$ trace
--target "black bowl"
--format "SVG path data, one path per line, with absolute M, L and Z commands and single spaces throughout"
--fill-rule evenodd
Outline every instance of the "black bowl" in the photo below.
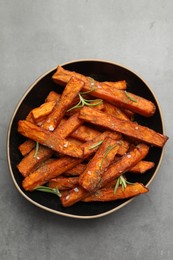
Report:
M 22 158 L 20 153 L 18 150 L 18 146 L 26 139 L 17 133 L 17 124 L 20 119 L 24 119 L 30 110 L 42 104 L 45 98 L 51 90 L 60 91 L 62 87 L 58 87 L 51 79 L 57 68 L 54 68 L 44 74 L 31 85 L 19 102 L 15 110 L 10 122 L 8 131 L 7 148 L 8 163 L 12 178 L 15 185 L 19 192 L 29 201 L 35 205 L 50 212 L 69 217 L 85 219 L 101 217 L 116 211 L 134 199 L 130 199 L 120 200 L 112 202 L 100 202 L 86 203 L 80 202 L 70 207 L 66 208 L 62 207 L 58 197 L 54 195 L 40 192 L 39 191 L 31 192 L 25 191 L 22 187 L 22 179 L 23 179 L 16 166 Z M 164 128 L 161 113 L 157 99 L 149 87 L 140 77 L 130 70 L 120 65 L 111 62 L 99 60 L 81 60 L 77 61 L 74 61 L 60 65 L 66 69 L 78 72 L 91 77 L 99 81 L 111 81 L 126 80 L 128 85 L 128 91 L 141 96 L 152 101 L 156 106 L 156 112 L 153 117 L 147 118 L 141 116 L 137 116 L 137 121 L 141 124 L 149 127 L 160 133 L 164 134 Z M 161 162 L 163 155 L 163 149 L 152 147 L 146 159 L 155 162 L 155 167 L 150 170 L 147 174 L 139 175 L 130 174 L 131 181 L 136 181 L 141 182 L 145 185 L 148 186 L 155 177 Z

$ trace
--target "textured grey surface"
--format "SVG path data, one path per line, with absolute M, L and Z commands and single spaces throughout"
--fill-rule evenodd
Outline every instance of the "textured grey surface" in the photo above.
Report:
M 48 0 L 0 0 L 0 25 L 1 29 L 0 44 L 0 61 L 1 65 L 0 74 L 0 155 L 0 260 L 74 259 L 93 260 L 131 259 L 172 260 L 173 256 L 172 238 L 173 234 L 173 209 L 172 192 L 173 178 L 172 169 L 173 165 L 172 154 L 173 145 L 172 138 L 173 127 L 172 120 L 172 113 L 173 107 L 172 103 L 173 91 L 172 85 L 173 63 L 173 36 L 172 32 L 173 24 L 173 1 L 151 0 L 85 0 Z M 167 134 L 170 138 L 166 145 L 164 157 L 158 174 L 150 186 L 150 192 L 138 198 L 122 209 L 115 213 L 103 218 L 91 220 L 81 220 L 65 218 L 48 213 L 32 205 L 21 196 L 14 186 L 10 176 L 6 158 L 6 138 L 8 125 L 15 106 L 31 83 L 44 72 L 57 65 L 67 61 L 84 58 L 95 58 L 108 60 L 119 63 L 128 67 L 143 77 L 153 90 L 159 101 L 163 114 Z

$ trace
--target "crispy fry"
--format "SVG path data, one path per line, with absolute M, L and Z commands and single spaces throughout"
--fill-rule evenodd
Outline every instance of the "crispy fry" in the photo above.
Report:
M 74 188 L 78 183 L 78 181 L 79 177 L 63 177 L 59 176 L 59 177 L 51 179 L 48 184 L 49 187 L 54 188 L 58 188 L 60 190 L 65 190 Z
M 52 132 L 50 132 L 35 125 L 25 120 L 20 120 L 18 123 L 18 132 L 26 137 L 30 138 L 39 143 L 52 149 L 53 150 L 61 153 L 67 155 L 74 157 L 81 158 L 83 157 L 83 151 L 81 147 L 65 139 L 59 137 Z
M 125 90 L 127 87 L 126 81 L 124 80 L 120 81 L 118 81 L 112 82 L 108 81 L 102 82 L 108 85 L 112 88 L 120 89 L 121 90 Z
M 52 131 L 56 128 L 62 118 L 74 99 L 77 95 L 84 85 L 84 82 L 81 80 L 74 77 L 72 77 L 69 81 L 64 90 L 61 96 L 61 98 L 57 106 L 55 106 L 53 111 L 52 112 L 45 121 L 42 126 L 45 129 Z
M 140 161 L 146 156 L 149 150 L 148 146 L 144 144 L 140 144 L 137 146 L 118 160 L 118 161 L 110 166 L 109 166 L 108 170 L 103 173 L 100 183 L 98 184 L 99 188 L 101 188 L 107 185 L 129 170 L 131 168 Z M 84 188 L 79 185 L 74 188 L 75 189 L 70 190 L 68 194 L 66 194 L 62 195 L 61 199 L 60 199 L 63 206 L 66 207 L 70 206 L 88 196 L 90 193 L 84 189 Z
M 119 148 L 119 145 L 116 140 L 110 139 L 112 138 L 106 137 L 103 142 L 93 157 L 88 164 L 84 172 L 80 175 L 79 179 L 79 183 L 82 187 L 91 192 L 92 191 L 97 187 L 97 185 L 100 181 L 103 173 L 108 166 L 112 163 L 117 152 Z
M 79 116 L 79 112 L 78 112 L 74 114 L 70 117 L 57 127 L 54 131 L 54 134 L 57 136 L 61 136 L 59 137 L 65 138 L 71 134 L 73 132 L 80 126 L 83 124 L 84 120 L 80 119 Z
M 98 148 L 101 143 L 103 142 L 106 137 L 109 137 L 113 139 L 118 141 L 119 140 L 120 142 L 121 138 L 121 135 L 110 131 L 106 131 L 102 133 L 94 138 L 94 139 L 83 144 L 82 147 L 84 150 L 84 157 L 86 158 L 90 155 L 94 153 Z
M 87 142 L 82 145 L 81 144 L 81 149 L 85 149 L 86 153 L 84 158 L 82 159 L 73 158 L 69 156 L 65 156 L 59 159 L 56 159 L 54 163 L 54 161 L 49 161 L 44 165 L 36 170 L 37 171 L 33 172 L 28 176 L 24 179 L 23 184 L 24 189 L 32 191 L 36 186 L 44 184 L 50 180 L 51 179 L 56 177 L 65 172 L 66 172 L 82 162 L 83 160 L 95 152 L 98 148 L 99 147 L 95 145 L 101 140 L 102 141 L 108 136 L 109 136 L 118 140 L 120 135 L 112 133 L 108 131 L 106 132 L 101 134 L 92 140 Z M 90 149 L 91 145 L 96 147 Z
M 111 165 L 108 169 L 103 175 L 99 185 L 101 186 L 99 187 L 103 187 L 120 176 L 121 175 L 128 171 L 130 169 L 140 161 L 148 154 L 149 150 L 149 146 L 146 145 L 142 143 L 135 147 L 130 151 L 123 156 L 118 161 Z
M 56 83 L 64 85 L 69 82 L 72 76 L 76 77 L 80 79 L 85 82 L 85 84 L 82 89 L 84 91 L 89 91 L 93 90 L 90 94 L 93 96 L 103 99 L 110 103 L 115 104 L 119 107 L 122 108 L 128 109 L 136 113 L 140 114 L 144 116 L 152 116 L 155 112 L 156 108 L 154 104 L 154 103 L 136 95 L 115 88 L 110 88 L 107 84 L 95 81 L 91 82 L 90 78 L 78 73 L 66 70 L 59 66 L 58 66 L 57 70 L 54 74 L 52 78 Z
M 80 118 L 86 121 L 100 126 L 104 125 L 104 127 L 108 128 L 108 129 L 116 131 L 133 138 L 137 139 L 137 140 L 146 142 L 152 145 L 158 146 L 159 147 L 163 147 L 168 138 L 168 137 L 159 133 L 158 133 L 151 129 L 144 126 L 142 126 L 134 122 L 123 120 L 115 117 L 103 112 L 97 110 L 93 111 L 92 108 L 87 107 L 83 107 L 80 111 L 80 113 L 79 118 Z
M 87 165 L 83 163 L 82 165 L 82 163 L 77 165 L 76 166 L 71 169 L 70 169 L 63 174 L 66 176 L 79 176 L 85 169 Z
M 39 148 L 37 152 L 35 147 L 35 149 L 34 149 L 28 154 L 23 158 L 17 166 L 18 169 L 21 174 L 25 177 L 27 176 L 37 168 L 41 165 L 41 163 L 48 159 L 52 156 L 53 152 L 51 149 L 44 147 L 41 145 L 39 145 Z
M 124 120 L 128 120 L 128 121 L 130 120 L 128 116 L 120 109 L 115 106 L 114 106 L 111 104 L 105 101 L 104 102 L 104 107 L 103 112 L 110 114 L 111 114 L 111 115 Z
M 46 96 L 45 102 L 57 101 L 56 102 L 57 104 L 60 100 L 61 99 L 61 95 L 58 93 L 54 91 L 50 91 L 47 97 Z
M 68 170 L 72 168 L 78 164 L 81 163 L 82 159 L 73 158 L 68 156 L 61 157 L 63 158 L 53 160 L 49 160 L 46 162 L 45 162 L 43 166 L 39 167 L 36 171 L 32 172 L 29 176 L 25 177 L 25 178 L 22 183 L 24 189 L 26 190 L 33 191 L 36 187 L 44 184 L 50 180 L 58 176 Z
M 84 125 L 82 125 L 80 126 L 72 133 L 71 132 L 71 136 L 77 139 L 84 141 L 90 141 L 94 139 L 94 138 L 100 134 L 102 134 L 97 130 Z
M 138 162 L 135 166 L 130 169 L 129 171 L 137 174 L 142 174 L 154 167 L 155 163 L 154 165 L 154 162 L 149 161 L 145 161 L 141 160 L 143 161 Z
M 32 139 L 28 139 L 22 143 L 18 148 L 22 155 L 24 156 L 28 154 L 35 146 L 35 141 L 31 140 Z
M 103 188 L 90 195 L 82 200 L 82 201 L 86 202 L 99 201 L 104 202 L 109 201 L 113 201 L 121 199 L 125 199 L 140 195 L 141 194 L 148 192 L 148 188 L 146 188 L 143 184 L 139 183 L 135 183 L 132 185 L 127 185 L 125 189 L 123 190 L 122 191 L 122 187 L 118 187 L 118 188 L 115 194 L 114 193 L 114 188 L 109 188 L 111 189 L 105 188 Z
M 56 104 L 56 102 L 55 101 L 51 101 L 49 102 L 43 103 L 41 106 L 36 108 L 31 111 L 33 117 L 35 122 L 38 123 L 46 119 L 46 118 L 52 111 Z

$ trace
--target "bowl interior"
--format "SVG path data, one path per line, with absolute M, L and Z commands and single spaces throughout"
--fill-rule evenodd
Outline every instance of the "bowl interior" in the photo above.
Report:
M 29 88 L 24 96 L 20 101 L 12 117 L 8 133 L 8 161 L 11 174 L 17 188 L 22 195 L 31 202 L 49 211 L 66 216 L 82 218 L 89 218 L 102 216 L 114 211 L 127 204 L 131 199 L 118 201 L 102 203 L 84 203 L 80 202 L 68 208 L 62 207 L 58 197 L 54 195 L 35 191 L 36 192 L 26 192 L 22 187 L 22 181 L 23 177 L 21 176 L 16 167 L 22 158 L 21 154 L 18 150 L 18 146 L 26 139 L 17 133 L 17 124 L 20 119 L 25 119 L 30 110 L 42 104 L 50 91 L 53 90 L 61 93 L 63 88 L 52 81 L 51 78 L 57 68 L 55 68 L 44 75 Z M 155 114 L 150 118 L 145 118 L 141 116 L 135 116 L 139 124 L 147 126 L 158 132 L 163 133 L 163 126 L 160 109 L 159 108 L 158 103 L 153 93 L 143 80 L 133 72 L 119 65 L 104 61 L 99 61 L 89 60 L 87 61 L 76 61 L 61 65 L 66 69 L 75 71 L 94 78 L 99 81 L 109 81 L 126 80 L 128 85 L 128 91 L 146 98 L 155 103 L 157 109 Z M 151 147 L 150 151 L 146 159 L 154 162 L 155 166 L 153 169 L 149 170 L 147 174 L 139 175 L 131 174 L 128 176 L 130 181 L 137 181 L 141 182 L 145 185 L 148 185 L 154 177 L 156 173 L 162 157 L 162 149 L 155 147 Z

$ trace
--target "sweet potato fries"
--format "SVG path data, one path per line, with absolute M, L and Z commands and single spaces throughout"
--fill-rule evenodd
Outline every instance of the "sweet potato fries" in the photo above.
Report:
M 44 191 L 54 193 L 59 196 L 61 202 L 64 207 L 69 207 L 80 201 L 84 203 L 95 201 L 107 202 L 121 199 L 130 198 L 148 192 L 148 189 L 140 182 L 129 183 L 126 174 L 144 174 L 155 166 L 154 163 L 145 159 L 153 145 L 161 149 L 165 144 L 168 137 L 149 128 L 131 120 L 131 115 L 137 113 L 146 117 L 150 117 L 155 113 L 156 107 L 154 103 L 127 91 L 128 86 L 124 80 L 116 82 L 99 82 L 94 79 L 75 72 L 66 70 L 59 65 L 51 80 L 57 84 L 57 92 L 51 91 L 40 106 L 34 109 L 28 114 L 24 120 L 19 120 L 18 125 L 18 132 L 26 138 L 25 142 L 21 144 L 18 148 L 21 153 L 22 159 L 16 166 L 23 177 L 22 187 L 29 192 Z M 58 88 L 63 88 L 60 94 Z

